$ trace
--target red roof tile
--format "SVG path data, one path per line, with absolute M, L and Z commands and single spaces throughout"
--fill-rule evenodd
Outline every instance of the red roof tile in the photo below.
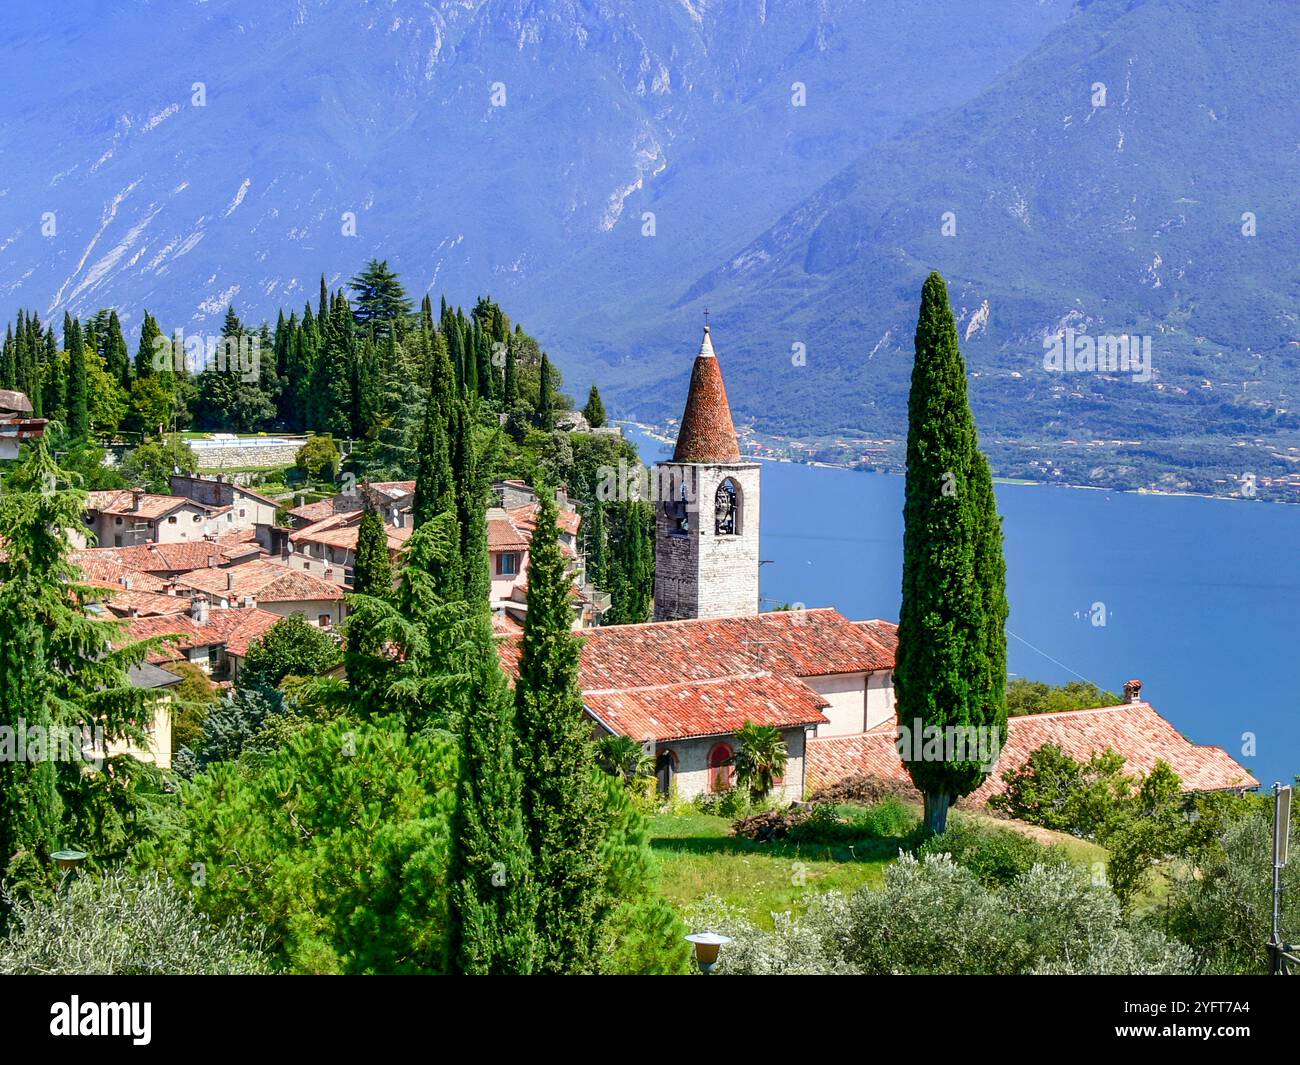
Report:
M 122 547 L 90 548 L 73 553 L 73 561 L 84 568 L 91 561 L 106 560 L 133 569 L 148 572 L 178 573 L 208 566 L 223 566 L 234 558 L 245 557 L 257 550 L 256 545 L 240 544 L 221 544 L 206 540 L 196 540 L 176 543 L 151 543 Z
M 98 490 L 87 493 L 87 510 L 151 520 L 159 518 L 187 505 L 204 512 L 214 513 L 218 510 L 184 497 L 128 490 Z
M 741 457 L 720 367 L 713 348 L 709 329 L 706 325 L 700 353 L 694 363 L 687 400 L 678 435 L 673 461 L 706 463 L 737 462 Z
M 1209 791 L 1257 787 L 1259 782 L 1220 747 L 1193 744 L 1145 701 L 1097 709 L 1010 717 L 1007 737 L 995 770 L 978 790 L 963 800 L 963 805 L 982 806 L 993 796 L 1006 790 L 1001 776 L 1022 766 L 1033 752 L 1050 741 L 1078 761 L 1108 748 L 1124 756 L 1128 772 L 1147 774 L 1161 758 L 1173 768 L 1187 791 Z M 910 783 L 895 746 L 896 724 L 892 721 L 884 727 L 859 735 L 810 739 L 807 758 L 808 787 L 810 792 L 850 776 L 864 775 Z
M 662 741 L 733 733 L 748 721 L 762 725 L 797 727 L 828 722 L 820 710 L 828 704 L 820 695 L 798 680 L 763 675 L 748 677 L 729 677 L 710 681 L 600 692 L 584 691 L 584 702 L 590 713 L 617 733 L 642 741 L 653 739 Z
M 279 602 L 342 599 L 344 592 L 338 585 L 311 575 L 265 559 L 258 559 L 225 569 L 211 568 L 199 569 L 178 575 L 175 579 L 176 586 L 197 589 L 221 596 L 238 598 L 251 595 L 264 602 Z
M 893 669 L 894 654 L 874 640 L 869 633 L 829 607 L 800 611 L 780 611 L 748 616 L 609 626 L 584 631 L 580 681 L 583 690 L 625 689 L 768 673 L 793 678 Z M 513 675 L 516 650 L 506 647 L 502 652 L 506 667 Z

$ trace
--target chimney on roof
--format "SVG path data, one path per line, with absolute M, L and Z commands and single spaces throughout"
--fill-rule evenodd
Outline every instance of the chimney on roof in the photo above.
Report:
M 192 599 L 189 613 L 192 620 L 199 625 L 205 625 L 209 619 L 209 605 L 207 597 L 203 595 L 197 595 Z
M 124 590 L 129 591 L 133 589 L 133 582 L 132 578 L 128 576 L 124 576 L 121 582 Z
M 1136 703 L 1142 701 L 1141 693 L 1142 683 L 1140 679 L 1131 679 L 1124 684 L 1124 703 Z
M 228 591 L 233 590 L 234 584 L 234 575 L 232 571 L 227 571 L 226 587 Z
M 132 512 L 139 512 L 141 508 L 142 499 L 144 492 L 140 489 L 132 489 L 132 504 L 131 508 Z

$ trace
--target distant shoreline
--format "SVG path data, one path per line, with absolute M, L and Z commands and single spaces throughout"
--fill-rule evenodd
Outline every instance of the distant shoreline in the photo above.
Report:
M 1162 490 L 1148 487 L 1122 488 L 1048 481 L 998 477 L 994 476 L 994 483 L 1014 486 L 1041 487 L 1166 497 L 1180 497 L 1213 501 L 1270 503 L 1282 505 L 1297 505 L 1284 499 L 1254 499 L 1237 495 L 1221 495 L 1191 491 Z M 752 461 L 779 463 L 852 472 L 871 473 L 900 477 L 904 474 L 870 469 L 863 466 L 817 460 L 803 460 L 780 457 L 755 455 L 741 456 Z M 666 445 L 673 444 L 673 437 L 660 427 L 632 421 L 616 420 L 617 424 L 637 430 L 643 435 Z

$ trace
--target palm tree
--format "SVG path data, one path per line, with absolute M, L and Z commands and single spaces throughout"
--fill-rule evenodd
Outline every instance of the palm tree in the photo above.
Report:
M 642 745 L 630 737 L 618 735 L 610 735 L 599 740 L 597 759 L 602 769 L 610 775 L 621 777 L 625 785 L 634 785 L 637 780 L 649 777 L 653 771 L 653 760 L 646 754 Z
M 770 793 L 779 778 L 783 776 L 788 761 L 788 749 L 782 737 L 780 729 L 774 726 L 764 726 L 747 721 L 736 733 L 740 746 L 731 761 L 735 768 L 737 786 L 747 786 L 753 801 L 761 801 Z

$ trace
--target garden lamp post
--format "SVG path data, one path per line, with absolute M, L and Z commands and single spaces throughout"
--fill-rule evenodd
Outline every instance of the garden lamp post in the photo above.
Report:
M 703 932 L 687 935 L 685 939 L 693 945 L 696 964 L 701 973 L 708 975 L 716 969 L 721 948 L 733 941 L 729 937 L 707 930 Z
M 60 887 L 61 892 L 66 895 L 69 889 L 71 881 L 75 879 L 79 868 L 87 856 L 86 852 L 72 849 L 65 849 L 53 853 L 52 857 L 63 874 Z

